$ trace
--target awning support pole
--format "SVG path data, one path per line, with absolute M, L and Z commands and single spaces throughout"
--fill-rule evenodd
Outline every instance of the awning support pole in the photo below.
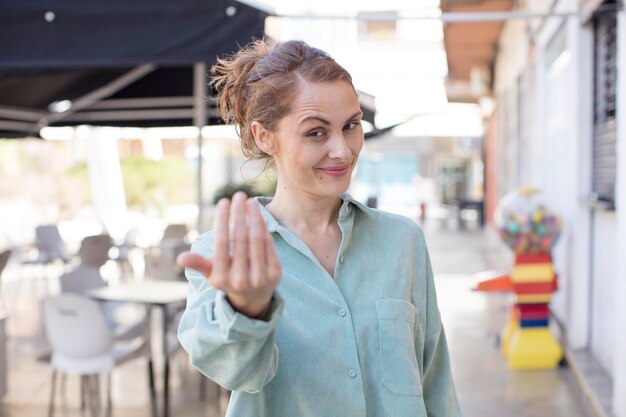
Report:
M 203 145 L 202 128 L 206 125 L 207 117 L 207 110 L 206 106 L 207 94 L 207 67 L 206 63 L 194 63 L 193 72 L 194 124 L 198 129 L 197 145 L 198 149 L 198 167 L 197 190 L 197 198 L 198 212 L 197 227 L 198 233 L 202 233 L 204 229 L 203 221 L 204 217 L 203 178 L 203 154 L 202 156 Z

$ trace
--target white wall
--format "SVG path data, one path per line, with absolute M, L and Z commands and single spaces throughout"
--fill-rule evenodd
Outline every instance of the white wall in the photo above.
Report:
M 495 88 L 497 98 L 506 100 L 498 103 L 499 123 L 498 146 L 505 146 L 497 154 L 511 159 L 510 152 L 516 145 L 507 142 L 506 138 L 516 134 L 511 118 L 517 117 L 510 97 L 517 95 L 519 74 L 529 74 L 531 82 L 530 144 L 521 150 L 532 158 L 529 175 L 517 170 L 520 181 L 528 180 L 545 191 L 547 205 L 561 215 L 564 221 L 564 233 L 554 252 L 555 268 L 560 275 L 559 288 L 551 306 L 565 326 L 569 348 L 575 350 L 590 349 L 613 379 L 613 405 L 615 417 L 626 417 L 626 270 L 626 127 L 620 121 L 626 120 L 626 81 L 620 69 L 626 68 L 626 18 L 622 10 L 618 19 L 618 90 L 618 163 L 616 208 L 615 212 L 597 211 L 593 214 L 586 201 L 591 191 L 593 130 L 593 32 L 587 22 L 578 18 L 535 20 L 525 24 L 508 22 L 501 35 L 496 70 Z M 555 12 L 573 11 L 581 6 L 587 19 L 601 0 L 557 0 L 554 7 Z M 564 33 L 566 55 L 560 58 L 560 62 L 550 65 L 549 45 L 560 28 Z M 525 3 L 529 10 L 546 11 L 550 2 L 546 0 L 529 0 Z M 512 177 L 512 173 L 500 168 L 499 176 Z
M 592 255 L 592 269 L 591 340 L 591 349 L 594 355 L 610 375 L 615 376 L 613 364 L 614 363 L 615 341 L 617 296 L 616 291 L 617 277 L 616 263 L 618 254 L 616 246 L 617 241 L 616 230 L 616 215 L 612 212 L 597 211 L 594 215 L 592 237 L 594 244 Z
M 559 288 L 551 305 L 553 312 L 563 321 L 568 324 L 569 310 L 574 302 L 568 297 L 570 289 L 574 284 L 576 271 L 571 267 L 573 244 L 577 238 L 579 230 L 575 217 L 574 210 L 578 203 L 576 186 L 577 164 L 575 150 L 575 145 L 577 114 L 576 101 L 578 97 L 573 56 L 573 46 L 571 30 L 577 23 L 573 18 L 563 21 L 552 19 L 547 21 L 537 38 L 537 55 L 535 71 L 537 82 L 534 97 L 535 119 L 538 129 L 534 129 L 533 148 L 542 150 L 536 156 L 541 171 L 532 176 L 539 179 L 539 186 L 544 192 L 546 204 L 562 218 L 563 228 L 560 240 L 553 250 L 553 261 L 559 277 Z
M 570 86 L 566 92 L 561 92 L 562 102 L 550 105 L 551 109 L 537 107 L 537 111 L 544 115 L 538 130 L 545 133 L 541 139 L 546 155 L 544 169 L 546 188 L 555 206 L 560 205 L 569 227 L 555 253 L 555 265 L 560 273 L 565 275 L 558 295 L 553 304 L 566 323 L 570 349 L 589 349 L 615 381 L 614 399 L 617 417 L 626 415 L 617 409 L 625 395 L 623 376 L 626 365 L 621 358 L 626 346 L 624 332 L 626 319 L 622 300 L 624 293 L 623 255 L 626 251 L 625 238 L 620 235 L 618 227 L 623 222 L 621 213 L 597 211 L 592 215 L 584 201 L 591 189 L 593 62 L 592 27 L 571 17 L 566 23 L 567 43 L 571 56 L 568 70 L 562 74 Z M 558 29 L 559 21 L 547 21 L 538 34 L 537 57 L 537 105 L 550 99 L 545 96 L 553 92 L 556 79 L 551 79 L 546 66 L 546 46 Z M 556 133 L 549 127 L 558 124 L 553 118 L 560 115 L 567 115 L 562 126 L 560 144 L 553 148 Z M 576 0 L 560 0 L 555 7 L 557 11 L 573 10 Z M 548 166 L 559 167 L 558 171 L 546 172 Z M 565 106 L 566 111 L 553 110 Z M 626 65 L 622 55 L 620 64 Z
M 587 239 L 580 239 L 579 250 L 573 254 L 572 263 L 577 262 L 582 267 L 587 266 L 590 273 L 587 283 L 587 297 L 580 290 L 576 298 L 572 298 L 573 302 L 587 298 L 590 302 L 585 311 L 574 311 L 572 316 L 588 324 L 587 339 L 587 346 L 609 374 L 614 378 L 618 375 L 614 366 L 616 355 L 620 352 L 616 336 L 616 326 L 619 321 L 618 307 L 619 303 L 616 297 L 616 290 L 621 279 L 618 273 L 618 260 L 620 253 L 616 245 L 618 241 L 617 227 L 618 213 L 599 210 L 591 211 L 589 216 L 582 209 L 577 211 L 580 225 L 590 220 L 588 240 L 590 245 L 589 264 L 585 264 L 581 259 L 585 252 L 584 246 Z M 582 164 L 582 175 L 579 181 L 580 200 L 586 198 L 590 193 L 592 143 L 593 139 L 592 124 L 593 71 L 588 64 L 593 62 L 593 29 L 590 24 L 583 22 L 578 32 L 579 74 L 577 78 L 581 91 L 579 96 L 589 98 L 586 107 L 580 106 L 578 125 L 582 136 L 579 142 L 579 160 Z M 589 0 L 582 5 L 583 11 L 598 4 L 597 0 Z M 573 331 L 582 333 L 574 320 L 569 326 Z M 574 309 L 581 309 L 580 305 L 572 304 Z M 582 278 L 580 287 L 585 288 Z M 580 343 L 582 338 L 578 337 L 576 341 Z
M 498 96 L 514 86 L 520 74 L 528 68 L 528 45 L 529 39 L 527 35 L 526 28 L 527 22 L 523 20 L 512 20 L 505 23 L 502 30 L 498 43 L 499 47 L 495 65 L 495 70 L 494 89 L 496 96 Z
M 617 263 L 614 275 L 616 280 L 615 289 L 615 299 L 616 307 L 614 335 L 615 353 L 613 364 L 615 369 L 613 383 L 614 394 L 613 407 L 614 414 L 618 417 L 626 417 L 626 303 L 624 299 L 626 295 L 626 127 L 622 121 L 626 121 L 626 94 L 619 94 L 617 100 L 618 121 L 623 123 L 618 123 L 617 154 L 616 209 L 617 222 L 616 235 L 616 241 Z M 626 72 L 619 69 L 626 68 L 626 16 L 623 11 L 618 14 L 618 91 L 626 92 Z
M 591 279 L 590 270 L 592 241 L 591 240 L 591 209 L 583 202 L 591 191 L 592 169 L 592 137 L 593 87 L 592 83 L 593 67 L 593 36 L 591 28 L 584 25 L 575 19 L 570 33 L 574 80 L 576 91 L 576 110 L 575 135 L 572 139 L 574 147 L 576 170 L 575 186 L 576 191 L 573 216 L 576 227 L 575 238 L 572 242 L 572 249 L 570 264 L 573 272 L 570 286 L 567 293 L 568 313 L 567 319 L 568 327 L 568 341 L 571 348 L 577 350 L 587 349 L 589 345 L 590 321 L 590 297 Z
M 496 59 L 495 68 L 494 93 L 498 100 L 497 111 L 499 133 L 496 146 L 496 152 L 498 160 L 498 195 L 503 196 L 515 187 L 538 185 L 531 180 L 532 166 L 536 161 L 531 145 L 527 140 L 529 123 L 528 117 L 529 113 L 519 107 L 522 102 L 529 103 L 531 99 L 531 93 L 526 82 L 529 76 L 529 38 L 527 32 L 527 22 L 523 20 L 512 20 L 505 23 L 498 42 L 499 52 Z
M 573 349 L 585 349 L 589 344 L 590 297 L 589 293 L 590 217 L 584 198 L 590 192 L 591 174 L 591 100 L 592 48 L 590 30 L 582 27 L 577 18 L 563 19 L 547 19 L 543 21 L 511 21 L 505 25 L 499 42 L 500 52 L 497 57 L 495 88 L 497 97 L 507 100 L 497 105 L 501 117 L 498 144 L 501 148 L 498 153 L 507 166 L 523 164 L 512 171 L 500 169 L 500 177 L 510 186 L 518 181 L 523 185 L 538 186 L 546 194 L 546 204 L 562 217 L 564 224 L 563 236 L 553 252 L 556 269 L 560 276 L 559 287 L 551 307 L 567 328 L 568 342 Z M 520 74 L 530 79 L 531 91 L 524 91 L 530 110 L 526 127 L 528 135 L 527 143 L 511 143 L 510 139 L 521 132 L 512 118 L 517 118 L 516 106 L 510 101 L 518 99 Z M 560 28 L 564 37 L 565 52 L 550 68 L 547 47 Z M 555 11 L 570 11 L 577 7 L 576 0 L 560 0 L 555 6 Z M 530 10 L 543 11 L 548 2 L 527 2 Z M 514 152 L 520 152 L 527 159 L 515 158 Z

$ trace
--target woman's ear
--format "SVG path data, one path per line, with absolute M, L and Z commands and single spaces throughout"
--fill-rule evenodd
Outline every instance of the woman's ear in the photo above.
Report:
M 253 137 L 258 148 L 265 153 L 272 156 L 276 153 L 276 148 L 275 139 L 272 133 L 268 130 L 260 123 L 257 121 L 253 121 L 250 126 L 252 133 Z

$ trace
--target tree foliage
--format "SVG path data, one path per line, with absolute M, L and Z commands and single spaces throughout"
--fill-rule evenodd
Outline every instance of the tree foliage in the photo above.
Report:
M 142 157 L 132 156 L 120 159 L 125 194 L 128 206 L 143 209 L 150 207 L 161 208 L 170 204 L 190 202 L 193 183 L 189 166 L 183 158 L 166 157 L 159 161 L 150 160 Z M 88 187 L 88 170 L 86 164 L 82 163 L 75 166 L 69 170 L 70 174 L 85 179 L 84 184 Z

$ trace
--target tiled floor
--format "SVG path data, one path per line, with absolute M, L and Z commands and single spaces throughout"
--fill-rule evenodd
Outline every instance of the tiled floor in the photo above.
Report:
M 22 270 L 14 266 L 2 288 L 3 298 L 10 315 L 7 327 L 9 338 L 7 349 L 9 370 L 8 391 L 0 403 L 0 417 L 38 417 L 47 415 L 50 391 L 51 371 L 49 364 L 36 358 L 47 351 L 47 345 L 41 325 L 41 308 L 38 299 L 46 294 L 58 291 L 58 283 L 53 279 L 46 283 L 46 275 L 52 277 L 60 275 L 61 267 L 50 267 L 46 273 L 41 269 Z M 221 405 L 217 402 L 219 388 L 209 381 L 202 388 L 200 375 L 188 363 L 184 351 L 180 349 L 170 358 L 170 416 L 182 417 L 191 416 L 215 417 L 223 415 L 219 407 L 225 410 L 226 402 L 225 391 L 221 392 Z M 147 361 L 143 358 L 138 358 L 115 368 L 112 378 L 113 417 L 150 417 Z M 80 416 L 78 376 L 67 376 L 64 395 L 57 383 L 56 416 Z M 158 349 L 154 352 L 157 395 L 161 392 L 162 356 L 158 350 L 161 335 L 155 332 L 152 336 Z M 160 319 L 156 311 L 152 318 L 157 324 Z M 162 395 L 159 395 L 158 401 L 161 408 Z
M 425 228 L 436 279 L 440 307 L 448 338 L 457 390 L 465 417 L 590 417 L 570 370 L 565 367 L 554 371 L 509 372 L 497 346 L 497 336 L 506 319 L 507 301 L 504 295 L 477 293 L 470 291 L 476 273 L 489 269 L 506 270 L 511 261 L 511 257 L 492 232 L 460 231 L 453 229 L 442 229 L 433 223 Z M 44 285 L 44 274 L 35 270 L 24 271 L 12 266 L 1 292 L 11 315 L 8 323 L 9 339 L 9 390 L 0 403 L 0 417 L 38 417 L 46 415 L 49 396 L 51 370 L 47 363 L 36 360 L 37 355 L 45 346 L 40 320 L 39 296 L 57 289 L 53 279 L 50 285 Z M 209 382 L 204 391 L 206 398 L 200 399 L 200 376 L 187 362 L 184 352 L 179 351 L 172 360 L 171 373 L 171 417 L 216 417 L 224 414 L 226 397 L 221 395 L 221 413 L 217 399 L 217 387 Z M 139 359 L 117 368 L 113 375 L 113 417 L 149 417 L 150 413 L 145 360 Z M 65 398 L 57 398 L 57 416 L 79 416 L 78 377 L 69 377 L 67 381 Z M 38 274 L 42 277 L 38 280 L 23 280 Z M 58 275 L 58 271 L 48 270 L 48 276 Z M 161 369 L 157 367 L 157 375 L 161 375 Z
M 446 229 L 442 230 L 435 225 L 426 225 L 425 232 L 434 270 L 440 308 L 448 340 L 453 368 L 453 373 L 464 417 L 589 417 L 593 415 L 583 397 L 569 367 L 544 371 L 509 371 L 498 345 L 499 333 L 505 324 L 509 306 L 507 296 L 503 294 L 471 292 L 471 288 L 478 278 L 479 273 L 490 270 L 506 273 L 513 260 L 512 255 L 492 230 L 481 231 Z

